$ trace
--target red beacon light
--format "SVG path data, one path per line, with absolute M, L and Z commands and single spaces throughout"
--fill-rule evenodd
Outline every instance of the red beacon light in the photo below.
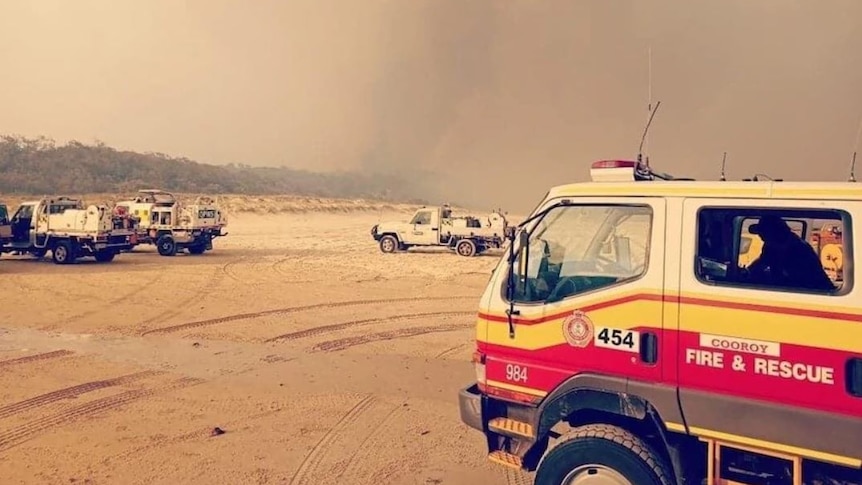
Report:
M 651 173 L 648 167 L 636 161 L 624 160 L 603 160 L 594 162 L 591 166 L 590 174 L 593 182 L 628 182 L 651 179 Z

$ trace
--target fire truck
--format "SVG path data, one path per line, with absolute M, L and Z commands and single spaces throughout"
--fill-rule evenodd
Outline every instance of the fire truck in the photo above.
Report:
M 588 484 L 645 485 L 696 484 L 803 485 L 862 484 L 862 281 L 856 287 L 854 254 L 862 254 L 862 188 L 854 182 L 793 182 L 772 180 L 698 181 L 657 172 L 639 160 L 604 160 L 591 164 L 591 181 L 553 187 L 525 221 L 507 232 L 508 250 L 498 263 L 479 302 L 474 355 L 475 381 L 459 391 L 460 417 L 465 424 L 484 434 L 490 461 L 534 474 L 536 485 Z M 753 237 L 763 241 L 756 257 L 740 265 L 740 255 L 749 252 Z

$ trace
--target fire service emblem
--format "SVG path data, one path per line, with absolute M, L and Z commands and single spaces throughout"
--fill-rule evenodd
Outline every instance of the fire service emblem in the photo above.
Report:
M 587 346 L 592 339 L 593 335 L 593 324 L 587 315 L 580 310 L 576 310 L 568 317 L 562 323 L 564 336 L 569 345 L 582 348 Z

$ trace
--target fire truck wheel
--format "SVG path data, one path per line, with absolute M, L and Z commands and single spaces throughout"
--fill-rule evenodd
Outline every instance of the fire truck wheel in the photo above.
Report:
M 176 254 L 177 250 L 176 242 L 174 240 L 170 235 L 163 235 L 158 238 L 156 243 L 157 247 L 158 253 L 163 256 L 173 256 Z
M 467 257 L 471 257 L 475 255 L 477 251 L 476 244 L 472 240 L 468 239 L 460 240 L 456 245 L 456 251 L 459 255 Z
M 398 242 L 394 237 L 390 235 L 386 235 L 381 238 L 379 244 L 381 251 L 385 253 L 394 253 L 398 248 Z
M 55 264 L 69 264 L 74 263 L 76 256 L 76 250 L 75 246 L 71 241 L 61 240 L 54 245 L 52 251 L 52 258 Z
M 94 257 L 97 262 L 110 262 L 115 258 L 115 253 L 111 251 L 101 251 L 95 253 Z
M 536 474 L 535 485 L 576 485 L 587 484 L 602 485 L 672 485 L 670 469 L 661 457 L 655 453 L 638 437 L 622 428 L 605 424 L 593 424 L 575 428 L 561 438 L 550 448 L 542 459 Z

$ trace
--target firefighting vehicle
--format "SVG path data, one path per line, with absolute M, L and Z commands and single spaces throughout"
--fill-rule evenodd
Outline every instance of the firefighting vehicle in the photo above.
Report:
M 638 157 L 638 161 L 612 160 L 592 163 L 591 181 L 553 187 L 528 219 L 507 231 L 508 255 L 500 260 L 480 300 L 474 354 L 476 381 L 459 392 L 461 421 L 485 434 L 490 461 L 535 474 L 536 485 L 587 484 L 667 485 L 672 484 L 862 484 L 862 280 L 857 287 L 854 255 L 862 253 L 862 188 L 853 182 L 695 181 L 656 172 Z M 754 239 L 762 241 L 757 257 L 740 266 L 740 255 L 749 252 Z
M 508 223 L 504 213 L 500 210 L 493 211 L 488 217 L 483 219 L 472 215 L 453 217 L 451 208 L 448 204 L 438 207 L 423 207 L 415 211 L 409 222 L 385 222 L 372 226 L 371 235 L 379 244 L 380 250 L 385 253 L 392 253 L 400 250 L 405 251 L 412 247 L 446 247 L 462 256 L 469 257 L 481 254 L 492 248 L 501 248 L 505 240 L 504 236 Z
M 128 214 L 139 220 L 137 225 L 139 229 L 138 236 L 142 243 L 155 244 L 160 255 L 165 256 L 173 256 L 184 248 L 191 254 L 201 254 L 213 248 L 212 242 L 214 238 L 227 235 L 225 228 L 228 221 L 221 208 L 209 197 L 199 197 L 191 204 L 183 204 L 171 193 L 156 189 L 141 189 L 133 199 L 116 202 L 114 209 L 116 213 Z
M 71 264 L 81 257 L 93 257 L 99 262 L 111 262 L 118 253 L 129 250 L 137 243 L 134 228 L 116 227 L 115 219 L 106 205 L 100 204 L 85 205 L 80 199 L 59 196 L 21 203 L 11 218 L 1 217 L 7 222 L 0 221 L 0 252 L 28 253 L 41 258 L 51 250 L 53 261 L 58 264 Z M 5 217 L 6 213 L 5 206 L 2 211 Z

